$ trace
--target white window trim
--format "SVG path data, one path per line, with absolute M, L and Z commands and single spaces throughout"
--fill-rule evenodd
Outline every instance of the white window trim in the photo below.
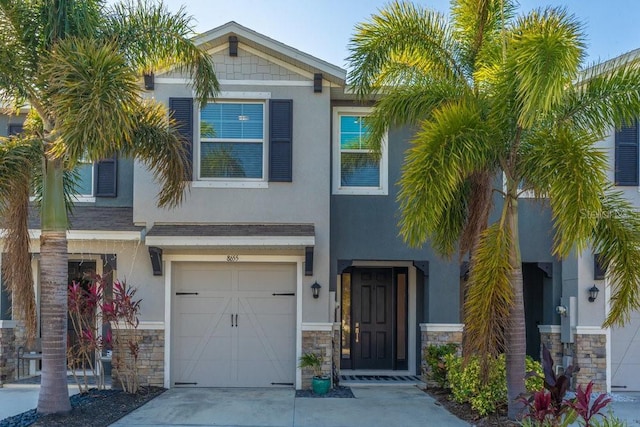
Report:
M 195 149 L 194 169 L 196 179 L 191 183 L 193 188 L 268 188 L 268 136 L 268 114 L 267 110 L 268 106 L 267 100 L 271 98 L 271 92 L 241 92 L 223 91 L 217 99 L 208 101 L 212 103 L 259 103 L 263 105 L 263 134 L 262 143 L 263 147 L 262 178 L 213 178 L 201 177 L 201 133 L 200 129 L 201 117 L 201 108 L 197 108 L 197 119 L 195 125 L 195 134 L 194 142 L 196 146 Z
M 536 198 L 534 190 L 519 190 L 519 194 L 518 198 Z M 504 172 L 502 174 L 502 189 L 505 194 L 506 194 L 507 189 L 506 182 L 506 176 Z
M 340 115 L 358 115 L 365 116 L 370 115 L 373 109 L 368 107 L 334 107 L 333 114 L 332 148 L 333 152 L 332 161 L 332 193 L 338 195 L 388 195 L 388 133 L 383 138 L 381 148 L 382 149 L 380 161 L 380 187 L 345 187 L 341 186 L 341 159 L 340 136 Z

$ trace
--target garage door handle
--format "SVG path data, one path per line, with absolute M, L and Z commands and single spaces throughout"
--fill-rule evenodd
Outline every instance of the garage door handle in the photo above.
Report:
M 176 295 L 198 295 L 198 292 L 176 292 Z

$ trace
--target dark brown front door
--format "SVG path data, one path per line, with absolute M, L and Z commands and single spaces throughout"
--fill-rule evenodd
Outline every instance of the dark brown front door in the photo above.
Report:
M 352 328 L 353 369 L 393 369 L 393 357 L 392 340 L 393 332 L 392 309 L 393 292 L 392 269 L 378 268 L 367 268 L 365 269 L 355 269 L 352 274 L 352 307 L 353 313 Z

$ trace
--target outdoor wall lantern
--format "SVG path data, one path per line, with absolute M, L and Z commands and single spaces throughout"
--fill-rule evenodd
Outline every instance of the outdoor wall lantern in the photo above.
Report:
M 311 287 L 313 295 L 314 300 L 315 299 L 319 298 L 319 294 L 321 286 L 321 285 L 317 283 L 317 280 Z
M 598 295 L 599 291 L 598 287 L 594 284 L 589 290 L 589 296 L 588 298 L 589 302 L 594 302 L 596 299 Z

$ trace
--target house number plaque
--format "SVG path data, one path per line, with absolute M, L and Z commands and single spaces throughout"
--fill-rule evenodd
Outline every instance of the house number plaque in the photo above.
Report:
M 235 262 L 239 261 L 239 256 L 237 255 L 227 255 L 227 262 Z

